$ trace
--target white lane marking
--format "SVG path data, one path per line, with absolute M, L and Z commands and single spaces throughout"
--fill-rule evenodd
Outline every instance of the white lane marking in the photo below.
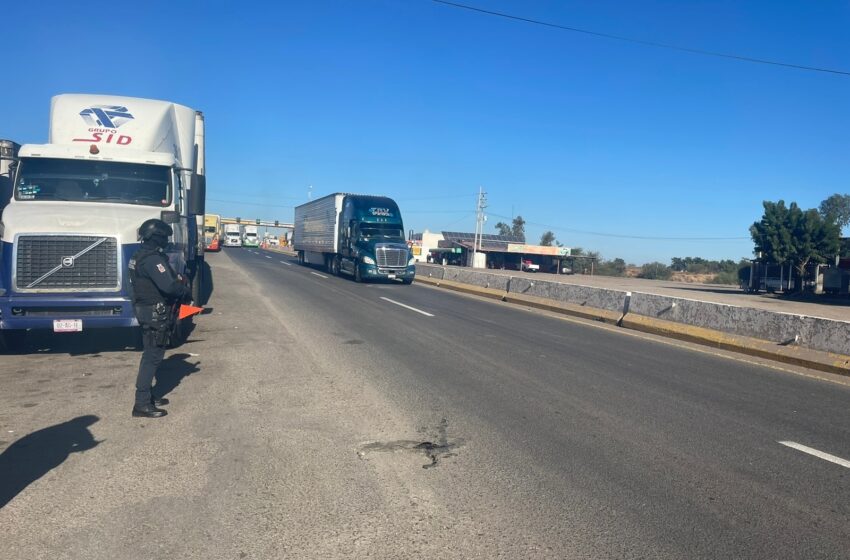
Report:
M 273 257 L 266 255 L 265 257 L 269 259 L 270 259 Z
M 850 461 L 841 458 L 818 450 L 792 441 L 778 441 L 779 444 L 792 448 L 819 458 L 842 466 L 846 468 L 850 468 Z
M 288 262 L 284 261 L 280 261 L 281 263 L 286 265 L 288 266 L 292 266 L 292 264 Z
M 434 317 L 434 315 L 432 314 L 418 309 L 388 298 L 382 296 L 381 299 L 394 304 L 413 311 L 429 317 Z
M 329 277 L 315 272 L 309 272 L 314 275 L 319 276 L 319 277 L 327 279 Z

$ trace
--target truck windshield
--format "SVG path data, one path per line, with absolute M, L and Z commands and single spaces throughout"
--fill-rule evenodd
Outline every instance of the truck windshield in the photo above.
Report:
M 398 225 L 382 224 L 360 224 L 360 233 L 362 238 L 378 238 L 396 241 L 404 241 L 402 229 Z
M 171 203 L 171 173 L 169 167 L 142 164 L 38 158 L 27 158 L 21 160 L 15 188 L 15 199 L 23 201 L 38 201 L 43 200 L 85 202 L 106 202 L 165 207 Z

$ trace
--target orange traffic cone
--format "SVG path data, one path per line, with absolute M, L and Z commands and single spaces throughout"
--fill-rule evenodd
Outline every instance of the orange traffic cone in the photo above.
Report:
M 199 307 L 181 304 L 179 310 L 178 317 L 179 321 L 185 318 L 202 312 L 204 308 Z

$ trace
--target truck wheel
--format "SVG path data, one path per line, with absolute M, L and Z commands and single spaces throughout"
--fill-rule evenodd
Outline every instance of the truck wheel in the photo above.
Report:
M 360 270 L 359 266 L 359 262 L 355 261 L 354 264 L 354 281 L 358 283 L 362 282 L 363 280 Z
M 298 264 L 301 265 L 303 265 L 305 261 L 303 251 L 299 251 L 297 255 Z
M 201 301 L 203 292 L 204 275 L 203 273 L 204 269 L 203 262 L 201 262 L 196 269 L 195 275 L 192 281 L 191 290 L 191 295 L 194 305 L 201 305 Z
M 187 317 L 187 318 L 177 321 L 171 333 L 168 346 L 171 349 L 177 348 L 186 342 L 192 327 L 192 317 Z
M 341 267 L 341 260 L 340 258 L 337 254 L 333 259 L 333 275 L 338 276 L 340 275 Z

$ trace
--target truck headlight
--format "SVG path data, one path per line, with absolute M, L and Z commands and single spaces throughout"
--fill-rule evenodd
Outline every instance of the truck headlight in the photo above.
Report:
M 365 264 L 375 265 L 375 261 L 372 257 L 363 255 L 360 260 Z
M 415 265 L 416 260 L 415 257 L 411 256 L 408 262 L 408 266 Z

